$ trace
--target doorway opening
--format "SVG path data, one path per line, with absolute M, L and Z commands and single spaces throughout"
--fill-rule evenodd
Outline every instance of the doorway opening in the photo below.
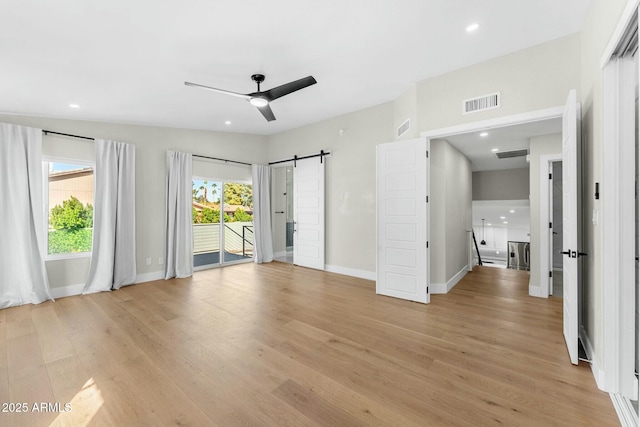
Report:
M 563 298 L 563 209 L 562 201 L 563 197 L 562 176 L 562 160 L 557 160 L 549 162 L 550 173 L 551 179 L 549 180 L 550 208 L 550 216 L 552 225 L 550 228 L 551 235 L 549 240 L 551 244 L 550 253 L 551 276 L 549 291 L 550 296 Z
M 293 165 L 272 168 L 272 193 L 273 225 L 274 259 L 277 261 L 293 264 L 294 244 L 294 196 Z
M 193 197 L 192 204 L 193 256 L 194 270 L 200 270 L 232 264 L 252 261 L 253 257 L 254 232 L 253 221 L 253 204 L 252 185 L 248 183 L 211 179 L 200 177 L 194 177 L 192 181 L 192 191 Z

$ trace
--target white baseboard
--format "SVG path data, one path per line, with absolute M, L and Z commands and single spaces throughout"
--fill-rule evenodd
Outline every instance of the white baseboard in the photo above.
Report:
M 548 295 L 544 295 L 544 293 L 541 287 L 539 286 L 534 286 L 530 284 L 529 287 L 529 295 L 535 297 L 544 298 L 548 298 L 549 296 Z
M 579 336 L 585 350 L 587 357 L 591 362 L 591 367 L 596 383 L 597 387 L 601 390 L 605 391 L 605 375 L 604 370 L 600 369 L 598 360 L 596 354 L 588 336 L 583 326 L 581 326 L 580 329 Z
M 274 258 L 279 258 L 286 257 L 287 253 L 287 251 L 279 251 L 274 253 Z
M 135 284 L 153 281 L 159 280 L 163 280 L 164 278 L 164 272 L 162 271 L 156 271 L 158 272 L 154 272 L 142 274 L 137 274 Z
M 447 289 L 447 293 L 461 280 L 465 277 L 468 272 L 468 268 L 469 267 L 465 266 L 455 275 L 450 279 L 448 281 L 446 285 Z
M 78 295 L 81 295 L 85 284 L 77 284 L 75 285 L 71 285 L 62 287 L 52 288 L 50 290 L 51 295 L 54 299 L 61 298 Z
M 355 269 L 334 265 L 325 265 L 325 271 L 331 272 L 344 275 L 360 278 L 368 280 L 375 281 L 377 277 L 375 272 L 372 272 L 363 270 Z
M 431 294 L 446 294 L 461 280 L 463 279 L 468 272 L 468 267 L 466 264 L 460 271 L 445 283 L 433 283 L 430 285 L 431 289 Z
M 431 283 L 430 288 L 431 286 L 430 293 L 433 294 L 446 294 L 447 292 L 447 284 L 443 283 Z
M 54 299 L 61 298 L 78 295 L 82 295 L 84 284 L 76 284 L 72 285 L 52 288 L 50 289 L 51 295 Z M 153 273 L 148 273 L 137 275 L 135 284 L 146 282 L 164 279 L 164 272 L 151 272 Z
M 621 426 L 626 427 L 638 427 L 638 415 L 635 411 L 633 406 L 629 400 L 620 394 L 616 393 L 610 393 L 610 397 L 617 414 L 621 423 Z

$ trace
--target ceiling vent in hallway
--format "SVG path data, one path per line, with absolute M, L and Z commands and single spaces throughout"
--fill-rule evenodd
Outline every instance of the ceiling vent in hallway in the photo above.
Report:
M 469 99 L 463 100 L 463 114 L 467 114 L 498 108 L 500 107 L 500 91 L 495 93 L 491 94 Z
M 497 158 L 499 159 L 503 159 L 519 157 L 525 157 L 529 154 L 528 149 L 518 149 L 520 150 L 505 151 L 501 152 L 497 152 L 495 153 Z

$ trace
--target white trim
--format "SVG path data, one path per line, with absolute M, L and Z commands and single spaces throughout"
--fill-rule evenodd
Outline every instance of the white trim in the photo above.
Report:
M 603 391 L 607 391 L 605 387 L 605 373 L 600 367 L 595 351 L 587 334 L 583 326 L 580 327 L 579 335 L 587 356 L 587 358 L 590 362 L 592 372 L 598 388 Z
M 549 297 L 548 292 L 547 290 L 547 293 L 543 292 L 541 287 L 539 286 L 534 286 L 530 284 L 529 287 L 529 296 L 543 298 L 547 298 Z
M 82 295 L 85 284 L 76 284 L 62 287 L 56 287 L 50 288 L 51 295 L 55 299 L 78 295 Z M 154 272 L 141 274 L 137 275 L 136 278 L 135 284 L 160 280 L 164 280 L 164 274 L 161 270 L 157 272 Z
M 600 66 L 604 69 L 611 59 L 627 29 L 631 23 L 634 14 L 638 8 L 640 0 L 629 0 L 613 33 L 604 51 L 600 61 Z
M 465 265 L 463 268 L 444 284 L 431 284 L 430 294 L 446 294 L 465 277 L 468 272 L 468 265 Z
M 324 270 L 330 272 L 344 275 L 354 277 L 360 278 L 373 281 L 376 281 L 376 272 L 350 268 L 336 265 L 330 265 L 326 264 Z
M 465 265 L 459 272 L 450 279 L 448 280 L 446 285 L 447 289 L 447 293 L 465 277 L 468 272 L 468 265 Z
M 539 175 L 540 201 L 539 199 L 540 237 L 539 253 L 540 259 L 540 283 L 532 285 L 539 288 L 540 296 L 544 298 L 548 298 L 550 291 L 550 283 L 553 279 L 549 277 L 548 272 L 552 270 L 552 254 L 550 249 L 552 244 L 551 233 L 548 224 L 553 221 L 551 210 L 551 203 L 552 195 L 550 187 L 552 184 L 547 176 L 551 173 L 551 162 L 562 161 L 562 153 L 556 153 L 558 154 L 540 155 Z
M 443 283 L 432 283 L 430 287 L 430 294 L 447 294 L 447 284 Z
M 162 271 L 158 271 L 156 272 L 146 273 L 137 275 L 136 278 L 135 284 L 154 281 L 161 280 L 165 279 L 164 278 L 164 272 Z
M 634 260 L 635 248 L 635 235 L 624 230 L 634 230 L 635 224 L 635 86 L 636 82 L 635 65 L 632 59 L 622 58 L 609 61 L 604 69 L 604 132 L 603 139 L 608 143 L 603 147 L 602 160 L 603 167 L 602 178 L 603 183 L 601 207 L 603 220 L 601 229 L 603 238 L 602 281 L 607 291 L 603 293 L 604 335 L 605 363 L 603 367 L 606 374 L 606 387 L 608 391 L 633 395 L 632 385 L 624 376 L 626 372 L 632 372 L 635 357 L 633 331 L 635 324 L 635 264 Z
M 616 393 L 610 393 L 610 397 L 619 419 L 622 427 L 638 427 L 638 415 L 635 411 L 633 406 L 629 400 L 620 394 Z
M 480 121 L 443 128 L 426 131 L 422 132 L 419 136 L 433 139 L 467 133 L 490 128 L 497 128 L 545 120 L 550 119 L 561 118 L 564 110 L 564 106 L 555 107 L 518 114 Z
M 286 257 L 287 255 L 287 251 L 285 250 L 286 251 L 281 251 L 277 252 L 274 254 L 274 258 L 279 258 Z
M 61 298 L 78 295 L 82 294 L 84 288 L 84 284 L 77 284 L 61 287 L 50 288 L 51 296 L 55 299 Z

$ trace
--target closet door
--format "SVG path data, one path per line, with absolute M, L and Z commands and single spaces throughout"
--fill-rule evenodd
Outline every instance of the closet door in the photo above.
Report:
M 428 282 L 428 239 L 427 235 L 428 209 L 428 161 L 427 144 L 425 139 L 417 139 L 377 145 L 377 270 L 376 293 L 428 304 L 430 298 Z
M 294 248 L 293 261 L 295 265 L 317 269 L 324 270 L 325 260 L 325 214 L 324 210 L 325 200 L 324 160 L 320 158 L 297 160 L 294 169 Z

